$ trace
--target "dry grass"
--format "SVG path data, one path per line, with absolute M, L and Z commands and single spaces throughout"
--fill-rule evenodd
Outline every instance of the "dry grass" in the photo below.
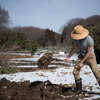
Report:
M 4 56 L 6 55 L 1 54 L 0 57 L 0 65 L 2 68 L 9 67 L 10 67 L 11 63 L 11 61 L 10 63 L 11 57 L 8 55 Z
M 0 54 L 0 66 L 1 66 L 0 70 L 0 74 L 4 74 L 7 73 L 8 74 L 17 72 L 17 68 L 14 66 L 12 66 L 11 61 L 11 56 L 2 54 Z

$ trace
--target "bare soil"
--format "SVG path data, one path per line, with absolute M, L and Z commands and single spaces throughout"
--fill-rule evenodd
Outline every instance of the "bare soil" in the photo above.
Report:
M 0 56 L 5 56 L 11 58 L 9 59 L 20 58 L 32 58 L 32 56 L 26 55 L 20 55 L 8 54 L 4 53 L 6 54 L 0 54 Z
M 49 81 L 41 82 L 43 81 L 38 81 L 32 82 L 30 83 L 29 81 L 21 82 L 11 82 L 5 78 L 2 78 L 0 81 L 0 100 L 78 100 L 80 98 L 90 97 L 90 95 L 86 95 L 85 93 L 77 94 L 76 93 L 72 91 L 72 87 L 66 87 L 65 85 L 61 85 L 53 84 Z

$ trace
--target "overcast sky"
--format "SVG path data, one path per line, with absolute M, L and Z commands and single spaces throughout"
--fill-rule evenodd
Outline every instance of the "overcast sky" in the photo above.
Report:
M 8 11 L 10 16 L 10 20 L 12 21 L 12 26 L 32 26 L 46 29 L 47 28 L 52 29 L 54 31 L 58 32 L 61 27 L 66 23 L 73 18 L 85 18 L 94 15 L 100 15 L 100 0 L 0 0 L 0 4 Z

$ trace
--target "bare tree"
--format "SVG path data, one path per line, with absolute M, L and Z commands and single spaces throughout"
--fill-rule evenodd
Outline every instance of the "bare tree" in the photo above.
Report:
M 7 11 L 0 6 L 0 27 L 7 27 L 9 22 L 9 16 L 8 11 Z

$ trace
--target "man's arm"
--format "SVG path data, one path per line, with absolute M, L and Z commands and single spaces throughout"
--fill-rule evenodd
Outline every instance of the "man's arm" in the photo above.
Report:
M 84 64 L 83 64 L 85 61 L 89 56 L 93 47 L 93 46 L 94 45 L 90 46 L 89 45 L 87 53 L 79 65 L 81 67 L 83 67 Z
M 76 52 L 76 47 L 77 49 L 76 43 L 74 43 L 72 48 L 68 56 L 66 56 L 68 57 L 64 59 L 64 62 L 68 61 L 72 55 Z

